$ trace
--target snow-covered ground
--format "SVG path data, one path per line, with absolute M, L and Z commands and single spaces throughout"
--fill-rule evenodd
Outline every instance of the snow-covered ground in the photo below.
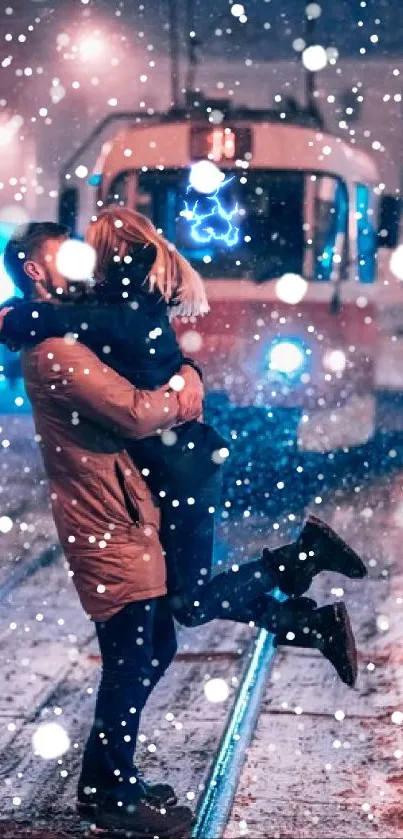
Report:
M 343 495 L 338 489 L 322 513 L 367 559 L 370 579 L 360 584 L 326 576 L 313 587 L 321 604 L 345 595 L 358 638 L 360 674 L 357 689 L 351 692 L 335 679 L 331 666 L 317 654 L 280 652 L 270 680 L 256 733 L 247 755 L 226 834 L 227 839 L 240 836 L 342 839 L 352 836 L 391 838 L 402 836 L 403 740 L 399 723 L 403 716 L 403 683 L 401 629 L 403 582 L 400 558 L 403 522 L 403 473 L 378 478 Z M 82 834 L 73 807 L 81 750 L 90 724 L 99 672 L 99 663 L 93 628 L 81 610 L 62 558 L 53 565 L 39 570 L 0 602 L 0 836 L 9 839 L 69 839 Z M 150 777 L 168 779 L 177 787 L 181 800 L 194 807 L 204 784 L 246 663 L 252 630 L 222 621 L 200 629 L 180 631 L 179 656 L 152 698 L 142 721 L 139 760 Z M 16 564 L 54 541 L 55 535 L 49 512 L 43 473 L 33 439 L 30 417 L 8 418 L 0 435 L 1 515 L 10 518 L 14 525 L 7 533 L 0 532 L 0 572 L 5 578 Z M 217 542 L 217 560 L 239 561 L 257 555 L 265 543 L 276 544 L 285 522 L 277 529 L 263 514 L 222 518 Z M 69 749 L 58 758 L 44 759 L 33 751 L 32 736 L 49 721 L 59 726 L 51 737 L 68 737 Z M 206 697 L 205 684 L 215 677 L 228 685 L 229 699 L 215 704 Z M 288 528 L 294 528 L 300 509 L 288 517 Z

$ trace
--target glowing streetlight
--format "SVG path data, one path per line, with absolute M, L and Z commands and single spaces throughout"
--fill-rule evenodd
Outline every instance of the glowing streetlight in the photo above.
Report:
M 78 44 L 78 50 L 82 61 L 90 61 L 101 56 L 105 46 L 103 41 L 97 32 L 96 34 L 84 37 Z

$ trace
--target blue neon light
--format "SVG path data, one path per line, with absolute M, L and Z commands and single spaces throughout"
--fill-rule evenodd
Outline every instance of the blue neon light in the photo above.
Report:
M 191 235 L 194 241 L 198 243 L 205 244 L 214 241 L 221 242 L 230 248 L 234 247 L 239 241 L 239 228 L 234 225 L 232 220 L 239 211 L 238 202 L 231 210 L 226 210 L 222 204 L 219 195 L 220 191 L 227 185 L 234 180 L 234 176 L 224 180 L 211 195 L 206 195 L 204 198 L 212 203 L 211 209 L 206 213 L 202 213 L 198 211 L 199 199 L 190 208 L 187 201 L 185 201 L 185 209 L 181 211 L 181 216 L 191 223 L 190 230 Z M 224 230 L 218 230 L 216 225 L 217 221 L 224 222 Z M 187 189 L 187 195 L 192 188 L 190 183 Z

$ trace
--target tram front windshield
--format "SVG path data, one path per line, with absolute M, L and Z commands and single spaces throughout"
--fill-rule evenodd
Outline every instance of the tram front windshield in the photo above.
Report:
M 203 194 L 189 186 L 189 171 L 151 171 L 136 173 L 136 208 L 150 217 L 163 233 L 198 270 L 205 277 L 250 278 L 261 284 L 289 272 L 304 275 L 308 280 L 330 281 L 336 262 L 338 271 L 343 272 L 343 266 L 347 261 L 347 237 L 348 199 L 345 183 L 328 174 L 270 170 L 238 170 L 226 173 L 226 180 L 216 194 Z M 106 203 L 127 202 L 125 194 L 131 173 L 122 173 L 112 184 Z

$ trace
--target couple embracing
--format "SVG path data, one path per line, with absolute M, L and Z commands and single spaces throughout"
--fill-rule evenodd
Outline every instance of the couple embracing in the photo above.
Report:
M 69 237 L 69 230 L 53 222 L 34 222 L 16 231 L 6 246 L 3 264 L 21 294 L 0 312 L 0 340 L 22 349 L 22 369 L 49 482 L 54 520 L 80 601 L 95 625 L 101 653 L 102 671 L 92 727 L 84 752 L 77 792 L 79 812 L 101 828 L 137 836 L 177 837 L 190 828 L 194 814 L 179 803 L 168 778 L 157 784 L 147 783 L 134 761 L 140 716 L 149 696 L 172 661 L 176 651 L 175 620 L 186 626 L 197 626 L 217 618 L 263 627 L 274 634 L 277 644 L 316 648 L 330 661 L 345 684 L 354 686 L 357 670 L 356 649 L 346 607 L 341 602 L 321 607 L 304 595 L 316 574 L 326 569 L 359 579 L 367 573 L 361 560 L 331 528 L 310 515 L 295 542 L 213 576 L 214 512 L 220 503 L 221 475 L 217 453 L 226 443 L 202 418 L 203 398 L 202 370 L 181 352 L 173 327 L 175 316 L 201 316 L 209 310 L 204 285 L 193 267 L 160 235 L 149 220 L 133 210 L 113 205 L 90 222 L 85 238 L 97 254 L 93 279 L 78 290 L 58 269 L 58 252 Z M 278 586 L 290 599 L 280 604 L 269 593 Z

